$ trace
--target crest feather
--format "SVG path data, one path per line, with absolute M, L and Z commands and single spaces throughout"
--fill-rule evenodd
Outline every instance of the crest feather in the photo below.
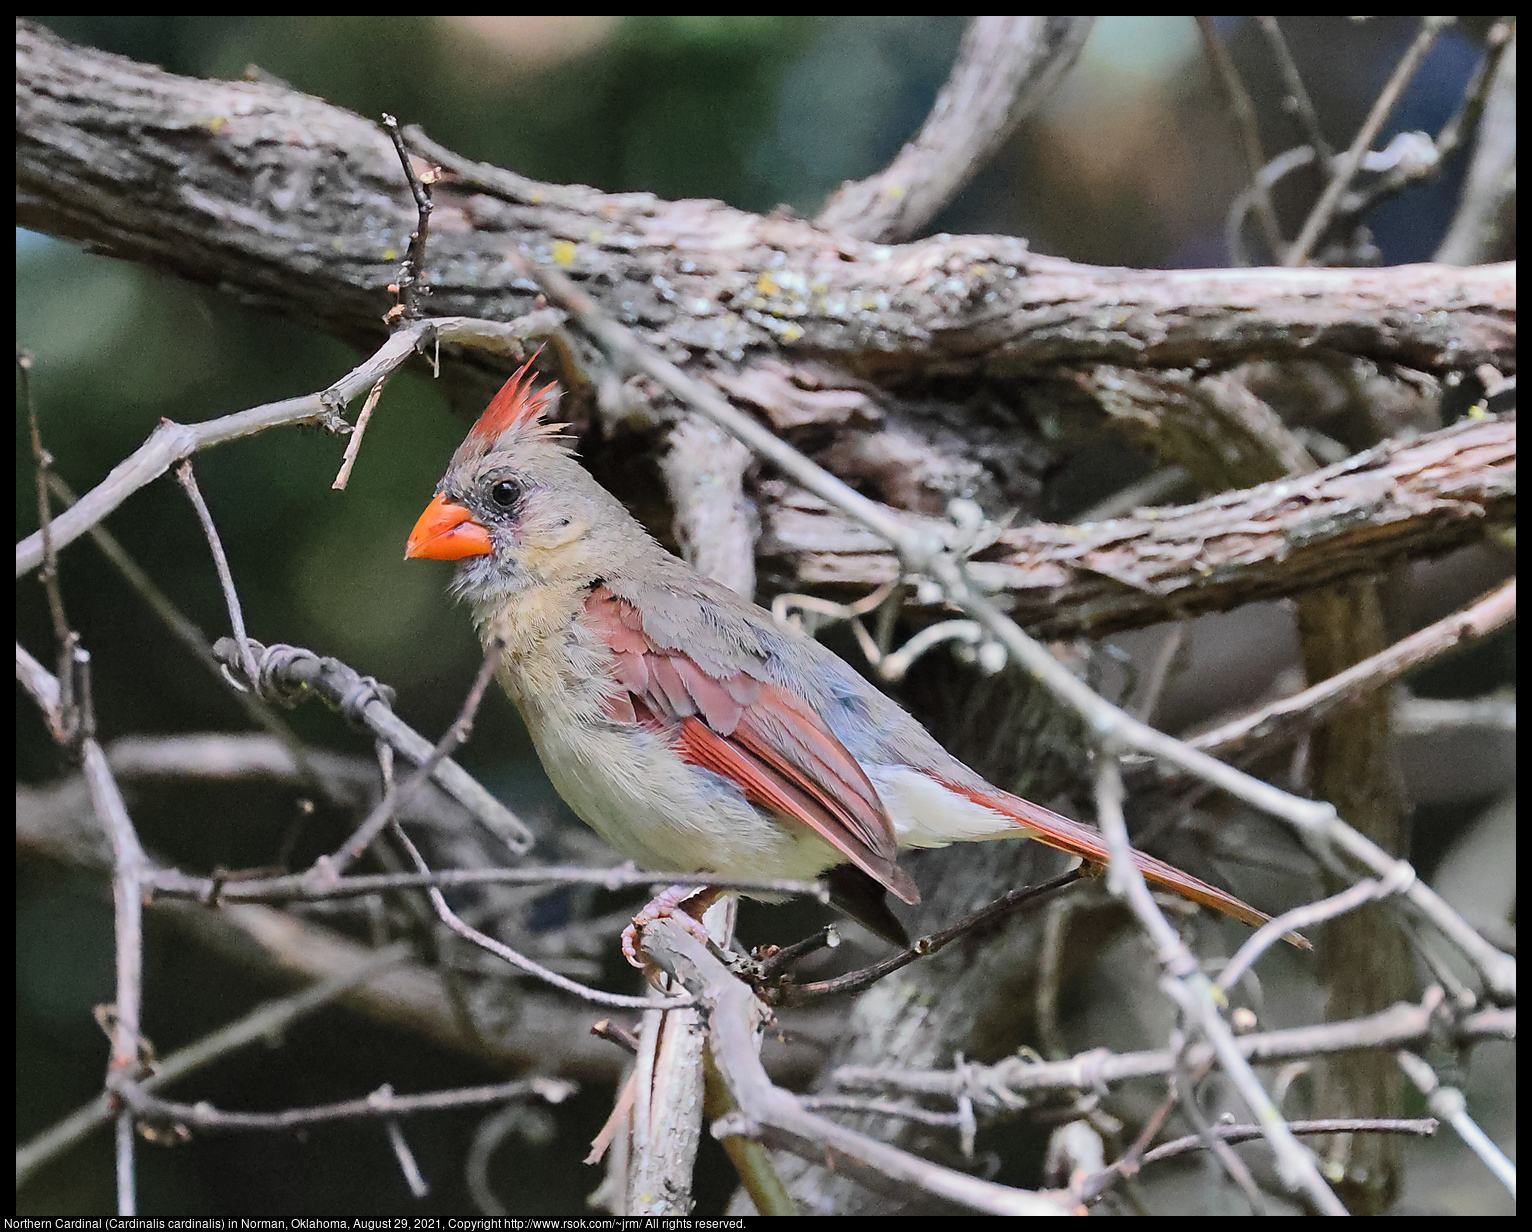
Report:
M 468 433 L 469 438 L 486 445 L 492 444 L 510 430 L 536 431 L 544 427 L 537 422 L 559 392 L 556 381 L 534 390 L 531 367 L 535 354 L 509 378 Z

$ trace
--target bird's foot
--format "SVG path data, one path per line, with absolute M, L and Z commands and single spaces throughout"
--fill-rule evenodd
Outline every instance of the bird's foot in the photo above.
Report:
M 710 887 L 684 886 L 671 886 L 657 896 L 638 912 L 622 934 L 622 950 L 629 963 L 643 971 L 648 965 L 639 950 L 641 934 L 648 925 L 662 918 L 672 918 L 706 946 L 710 939 L 701 917 L 724 892 Z

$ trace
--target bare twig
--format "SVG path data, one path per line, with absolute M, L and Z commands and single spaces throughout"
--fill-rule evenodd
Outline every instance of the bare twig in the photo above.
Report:
M 1351 145 L 1336 161 L 1324 192 L 1309 214 L 1297 238 L 1279 263 L 1293 268 L 1306 264 L 1315 245 L 1331 222 L 1361 164 L 1362 159 L 1378 132 L 1391 114 L 1405 87 L 1414 76 L 1436 39 L 1456 19 L 1450 16 L 1428 16 L 1422 18 L 1420 30 L 1379 95 Z
M 1256 16 L 1255 21 L 1270 45 L 1286 91 L 1283 106 L 1295 116 L 1307 142 L 1318 154 L 1321 168 L 1328 167 L 1333 153 L 1324 135 L 1317 112 L 1304 84 L 1287 42 L 1274 16 Z
M 419 347 L 436 340 L 516 354 L 526 333 L 516 322 L 504 323 L 457 317 L 440 317 L 413 323 L 392 334 L 374 355 L 322 392 L 263 405 L 189 426 L 163 419 L 142 446 L 120 464 L 72 508 L 52 521 L 53 546 L 59 551 L 110 514 L 133 493 L 153 481 L 174 464 L 202 450 L 282 426 L 319 423 L 336 432 L 348 429 L 335 412 L 403 363 Z M 43 563 L 42 538 L 40 530 L 17 544 L 16 569 L 18 578 Z
M 1125 1081 L 1166 1076 L 1175 1070 L 1176 1054 L 1163 1050 L 1116 1054 L 1097 1048 L 1064 1061 L 1046 1062 L 1015 1055 L 991 1065 L 970 1064 L 945 1070 L 916 1070 L 887 1067 L 841 1066 L 832 1075 L 834 1083 L 843 1089 L 877 1090 L 955 1100 L 966 1095 L 978 1109 L 990 1114 L 1013 1112 L 1028 1106 L 1030 1096 L 1069 1091 L 1094 1092 Z M 1420 1004 L 1400 1004 L 1366 1018 L 1236 1036 L 1234 1045 L 1251 1064 L 1270 1065 L 1315 1056 L 1363 1049 L 1392 1048 L 1427 1042 L 1444 1029 L 1448 1038 L 1464 1046 L 1483 1039 L 1515 1039 L 1517 1011 L 1494 1009 L 1475 1012 L 1443 1025 L 1440 1015 L 1446 1001 L 1438 988 Z M 1210 1044 L 1193 1043 L 1185 1050 L 1186 1065 L 1194 1071 L 1214 1058 Z
M 1190 746 L 1230 759 L 1257 750 L 1269 749 L 1358 700 L 1395 681 L 1410 670 L 1479 639 L 1516 619 L 1516 582 L 1514 578 L 1466 607 L 1392 644 L 1388 648 L 1307 689 L 1189 739 Z
M 353 721 L 360 723 L 418 766 L 432 759 L 433 746 L 394 714 L 390 704 L 391 691 L 370 678 L 363 677 L 338 660 L 295 647 L 276 644 L 267 647 L 252 641 L 251 648 L 258 662 L 257 678 L 248 682 L 261 694 L 287 703 L 316 693 Z M 515 854 L 523 854 L 536 841 L 530 829 L 453 760 L 441 759 L 429 776 Z M 213 648 L 215 657 L 227 667 L 242 666 L 237 645 L 223 638 Z
M 953 941 L 977 929 L 997 923 L 1021 908 L 1054 891 L 1074 883 L 1083 875 L 1078 868 L 1034 886 L 1022 887 L 1012 891 L 948 928 L 918 939 L 908 949 L 870 966 L 828 980 L 801 984 L 786 982 L 764 991 L 773 1004 L 788 1006 L 799 1005 L 823 998 L 857 993 L 916 960 L 937 953 Z
M 694 1003 L 690 997 L 658 999 L 608 993 L 588 987 L 559 974 L 519 953 L 503 943 L 469 926 L 451 909 L 438 889 L 430 886 L 428 894 L 439 918 L 455 933 L 520 970 L 555 987 L 593 1003 L 619 1008 L 660 1009 L 680 1008 Z M 392 832 L 421 872 L 429 872 L 428 867 L 414 845 L 395 821 Z
M 1214 987 L 1226 994 L 1263 952 L 1289 933 L 1340 916 L 1369 902 L 1382 900 L 1400 892 L 1415 878 L 1414 869 L 1401 862 L 1382 880 L 1367 878 L 1328 898 L 1290 910 L 1268 921 L 1249 937 L 1220 974 Z
M 106 1090 L 119 1098 L 137 1080 L 140 1061 L 140 1016 L 142 993 L 142 879 L 149 866 L 102 749 L 95 739 L 88 709 L 85 714 L 84 769 L 99 824 L 111 840 L 113 851 L 113 893 L 115 909 L 116 981 L 114 1024 Z M 133 1152 L 133 1113 L 125 1107 L 118 1114 L 116 1128 L 116 1166 L 119 1215 L 136 1214 L 136 1186 Z
M 396 151 L 417 208 L 417 225 L 410 237 L 409 247 L 399 273 L 397 282 L 398 300 L 397 310 L 391 311 L 386 319 L 392 323 L 413 320 L 419 316 L 417 297 L 430 295 L 430 287 L 425 282 L 425 251 L 429 237 L 429 227 L 433 206 L 428 186 L 415 172 L 394 115 L 383 113 L 382 122 Z M 434 171 L 428 178 L 430 183 L 435 183 Z
M 435 871 L 361 875 L 320 882 L 309 872 L 271 878 L 224 880 L 190 875 L 176 870 L 158 870 L 150 876 L 150 885 L 156 898 L 185 898 L 226 903 L 269 903 L 334 901 L 396 890 L 432 887 L 447 890 L 477 885 L 594 885 L 608 890 L 676 884 L 809 897 L 826 904 L 830 893 L 823 883 L 784 879 L 723 878 L 713 874 L 654 872 L 623 867 L 602 869 L 538 866 L 512 869 L 498 868 L 440 869 Z M 395 805 L 396 813 L 404 805 L 402 798 Z
M 987 162 L 1025 116 L 1037 109 L 1076 60 L 1094 23 L 1093 17 L 1034 17 L 980 16 L 972 19 L 963 37 L 954 66 L 922 128 L 887 168 L 866 180 L 842 184 L 815 220 L 818 227 L 885 244 L 907 240 L 919 232 Z
M 218 578 L 223 592 L 235 641 L 239 649 L 247 677 L 253 680 L 256 675 L 256 664 L 246 630 L 241 607 L 225 552 L 210 513 L 197 485 L 189 459 L 176 465 L 176 478 L 186 492 L 197 515 L 209 544 Z
M 1432 1112 L 1447 1121 L 1507 1190 L 1514 1201 L 1516 1194 L 1516 1167 L 1468 1114 L 1464 1097 L 1456 1088 L 1443 1086 L 1434 1071 L 1422 1058 L 1407 1050 L 1400 1050 L 1396 1055 L 1400 1067 L 1426 1098 Z
M 1206 1141 L 1202 1135 L 1190 1135 L 1166 1142 L 1135 1158 L 1118 1160 L 1102 1171 L 1083 1179 L 1074 1188 L 1081 1201 L 1087 1203 L 1097 1201 L 1121 1179 L 1136 1174 L 1142 1167 L 1206 1147 Z M 1423 1137 L 1433 1136 L 1439 1124 L 1435 1119 L 1361 1118 L 1329 1118 L 1287 1122 L 1295 1135 L 1320 1135 L 1365 1132 L 1392 1133 Z M 1221 1143 L 1234 1144 L 1257 1140 L 1262 1137 L 1261 1127 L 1254 1125 L 1220 1125 L 1209 1126 L 1209 1133 Z
M 363 1098 L 272 1113 L 231 1112 L 217 1109 L 204 1102 L 191 1104 L 162 1100 L 136 1085 L 131 1091 L 130 1102 L 140 1117 L 163 1120 L 195 1129 L 226 1131 L 243 1130 L 285 1130 L 341 1120 L 387 1118 L 534 1098 L 558 1104 L 575 1092 L 577 1085 L 564 1079 L 533 1078 L 489 1086 L 459 1088 L 412 1095 L 394 1095 L 387 1086 Z
M 332 490 L 344 490 L 348 483 L 350 475 L 359 452 L 363 435 L 386 384 L 387 376 L 378 379 L 369 392 L 362 408 L 348 438 L 341 467 L 332 483 Z
M 1517 103 L 1516 36 L 1513 30 L 1492 78 L 1478 129 L 1476 147 L 1466 175 L 1457 210 L 1434 259 L 1452 265 L 1475 265 L 1503 250 L 1512 225 L 1516 194 Z
M 1196 21 L 1210 60 L 1229 100 L 1251 184 L 1256 213 L 1273 262 L 1281 263 L 1283 242 L 1279 225 L 1269 192 L 1261 179 L 1261 172 L 1266 163 L 1253 102 L 1213 18 L 1209 16 L 1197 16 Z
M 326 880 L 339 875 L 366 850 L 386 825 L 395 820 L 399 806 L 410 801 L 445 758 L 468 738 L 480 703 L 498 665 L 503 645 L 498 637 L 492 637 L 487 645 L 480 668 L 457 717 L 408 780 L 396 790 L 391 787 L 385 791 L 381 801 L 341 847 L 322 860 L 315 870 L 320 879 Z

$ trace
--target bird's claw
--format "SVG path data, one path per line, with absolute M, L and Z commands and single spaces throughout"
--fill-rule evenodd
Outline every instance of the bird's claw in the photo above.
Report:
M 710 938 L 700 916 L 717 900 L 720 892 L 707 887 L 687 886 L 671 886 L 654 898 L 637 913 L 622 934 L 622 951 L 628 962 L 642 971 L 651 965 L 640 953 L 641 934 L 648 925 L 660 919 L 669 918 L 674 920 L 705 945 L 709 944 Z

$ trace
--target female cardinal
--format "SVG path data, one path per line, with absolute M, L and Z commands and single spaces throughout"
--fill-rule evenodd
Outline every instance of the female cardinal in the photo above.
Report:
M 904 931 L 883 900 L 884 888 L 912 905 L 919 891 L 897 862 L 898 848 L 1025 836 L 1099 864 L 1107 857 L 1098 832 L 995 787 L 947 753 L 912 717 L 817 641 L 776 625 L 771 615 L 668 553 L 577 463 L 556 427 L 539 422 L 557 386 L 533 389 L 529 361 L 500 390 L 458 449 L 408 540 L 406 556 L 461 561 L 451 589 L 470 604 L 482 641 L 502 640 L 497 677 L 522 714 L 549 778 L 572 809 L 610 844 L 645 867 L 744 878 L 812 878 L 831 869 L 832 893 L 848 912 L 891 940 L 904 942 Z M 1150 856 L 1133 852 L 1145 877 L 1254 926 L 1268 918 L 1238 899 Z M 662 909 L 680 900 L 676 891 L 655 902 Z

